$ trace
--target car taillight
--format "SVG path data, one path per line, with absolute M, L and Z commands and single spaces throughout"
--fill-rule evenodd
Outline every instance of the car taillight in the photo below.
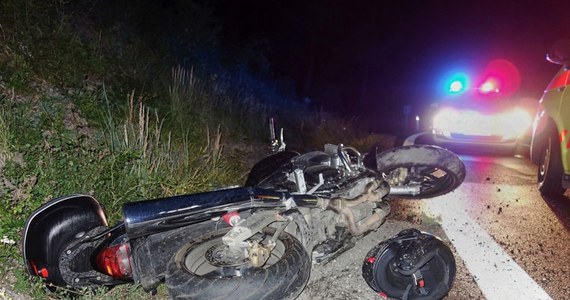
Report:
M 97 256 L 97 265 L 100 270 L 104 273 L 114 278 L 126 278 L 131 276 L 132 270 L 130 260 L 130 249 L 128 244 L 120 244 L 106 248 L 101 252 Z

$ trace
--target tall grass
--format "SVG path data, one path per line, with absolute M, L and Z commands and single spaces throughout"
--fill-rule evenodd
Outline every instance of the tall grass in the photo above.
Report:
M 0 22 L 1 26 L 0 37 L 0 51 L 11 59 L 0 59 L 0 70 L 5 74 L 6 83 L 20 92 L 28 92 L 36 87 L 38 80 L 46 82 L 59 88 L 68 88 L 81 86 L 84 77 L 89 73 L 101 74 L 105 72 L 103 57 L 94 54 L 99 51 L 93 45 L 85 44 L 67 23 L 69 17 L 66 13 L 64 7 L 67 1 L 28 1 L 6 0 L 0 2 Z
M 257 135 L 259 129 L 264 123 L 271 110 L 271 106 L 265 102 L 263 98 L 253 92 L 251 86 L 247 84 L 240 85 L 226 72 L 217 73 L 209 71 L 196 72 L 194 67 L 186 68 L 179 65 L 172 68 L 168 89 L 168 102 L 170 106 L 168 110 L 168 115 L 177 130 L 194 132 L 196 127 L 221 127 L 222 132 L 232 138 L 243 138 Z
M 174 134 L 164 128 L 165 117 L 160 117 L 158 111 L 151 109 L 143 103 L 143 96 L 136 96 L 133 91 L 128 97 L 128 108 L 123 120 L 116 120 L 108 106 L 106 114 L 107 118 L 105 130 L 108 144 L 112 154 L 118 158 L 127 156 L 133 159 L 133 163 L 129 163 L 127 172 L 136 178 L 141 188 L 156 192 L 156 188 L 149 187 L 149 185 L 160 186 L 160 195 L 168 195 L 208 190 L 226 184 L 236 184 L 236 182 L 230 182 L 230 178 L 236 178 L 236 174 L 232 174 L 231 162 L 223 159 L 223 147 L 221 126 L 212 133 L 207 126 L 203 128 L 188 127 L 182 126 L 177 128 L 186 130 L 185 134 Z M 194 140 L 188 136 L 196 136 L 203 133 L 202 139 Z M 184 110 L 177 107 L 180 111 L 182 117 Z M 152 195 L 151 191 L 142 194 Z M 168 116 L 174 115 L 173 111 Z
M 12 135 L 9 126 L 9 121 L 10 115 L 6 111 L 4 103 L 5 101 L 4 97 L 0 96 L 0 165 L 3 165 L 5 160 L 6 155 L 8 155 L 11 136 Z
M 192 113 L 192 110 L 196 110 L 203 114 L 207 114 L 210 109 L 209 104 L 206 98 L 206 93 L 194 75 L 192 67 L 190 70 L 178 66 L 172 68 L 172 78 L 171 83 L 168 89 L 169 107 L 170 111 L 169 112 L 175 123 L 183 128 L 188 127 L 184 125 L 191 121 L 186 118 L 187 114 Z

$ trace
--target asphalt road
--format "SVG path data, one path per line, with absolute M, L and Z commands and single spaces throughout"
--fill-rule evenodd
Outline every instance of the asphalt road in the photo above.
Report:
M 353 248 L 325 266 L 314 266 L 309 284 L 299 299 L 384 299 L 368 287 L 362 278 L 360 269 L 366 252 L 380 241 L 406 228 L 413 227 L 434 233 L 447 241 L 454 251 L 458 266 L 458 273 L 452 289 L 446 299 L 570 299 L 570 259 L 570 193 L 558 199 L 545 199 L 538 193 L 535 182 L 536 168 L 525 156 L 501 156 L 485 151 L 462 151 L 455 149 L 467 167 L 467 178 L 455 192 L 437 198 L 417 201 L 403 200 L 392 200 L 392 213 L 386 222 L 379 230 L 368 235 Z

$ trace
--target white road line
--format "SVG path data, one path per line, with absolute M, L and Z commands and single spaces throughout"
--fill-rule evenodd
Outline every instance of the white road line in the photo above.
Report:
M 415 140 L 420 136 L 427 134 L 429 134 L 429 132 L 421 132 L 410 136 L 403 142 L 403 146 L 415 145 Z
M 441 224 L 446 234 L 465 263 L 466 267 L 473 276 L 486 298 L 490 300 L 519 299 L 552 299 L 506 252 L 496 243 L 492 237 L 469 216 L 458 197 L 464 197 L 461 193 L 461 187 L 456 192 L 432 199 L 426 200 L 427 213 L 437 218 L 441 218 Z M 475 191 L 484 189 L 483 184 L 463 183 L 463 188 L 470 185 L 475 185 L 463 190 Z

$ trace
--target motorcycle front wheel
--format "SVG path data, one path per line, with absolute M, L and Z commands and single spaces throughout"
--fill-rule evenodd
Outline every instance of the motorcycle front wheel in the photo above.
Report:
M 390 195 L 395 195 L 401 198 L 418 199 L 431 198 L 445 194 L 454 190 L 464 181 L 466 172 L 465 166 L 460 158 L 455 154 L 448 150 L 437 146 L 419 145 L 395 147 L 377 154 L 377 167 L 379 172 L 383 173 L 385 178 L 391 186 L 391 190 Z
M 171 298 L 176 299 L 294 299 L 299 295 L 309 279 L 311 264 L 310 258 L 303 246 L 298 240 L 285 232 L 281 233 L 267 262 L 262 267 L 253 267 L 250 263 L 248 258 L 236 253 L 232 254 L 222 242 L 222 237 L 227 233 L 228 229 L 213 232 L 198 239 L 188 242 L 179 249 L 168 263 L 165 282 Z M 262 244 L 272 236 L 274 230 L 269 228 L 260 233 L 255 235 L 251 238 Z

